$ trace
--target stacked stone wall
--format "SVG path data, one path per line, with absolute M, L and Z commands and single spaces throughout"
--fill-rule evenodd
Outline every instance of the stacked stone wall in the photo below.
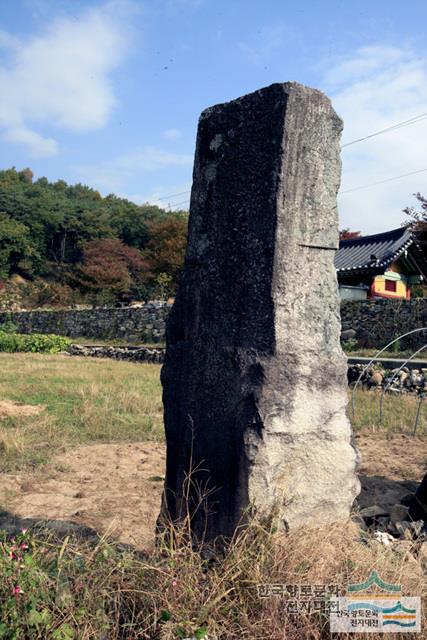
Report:
M 165 302 L 150 302 L 141 307 L 113 308 L 98 308 L 79 310 L 63 310 L 47 311 L 43 310 L 6 313 L 0 313 L 0 324 L 10 319 L 15 324 L 19 333 L 32 334 L 30 333 L 56 334 L 74 338 L 85 337 L 99 339 L 117 339 L 132 342 L 163 342 L 165 334 L 165 324 L 171 305 Z
M 9 319 L 13 321 L 19 333 L 55 333 L 73 338 L 86 337 L 98 339 L 122 340 L 131 342 L 163 342 L 165 338 L 165 324 L 171 305 L 165 302 L 151 302 L 141 307 L 111 308 L 96 308 L 92 309 L 48 311 L 43 310 L 6 313 L 0 313 L 0 324 Z M 409 301 L 403 300 L 382 300 L 346 301 L 341 304 L 341 314 L 343 341 L 354 338 L 360 347 L 375 348 L 384 346 L 394 338 L 413 329 L 427 326 L 427 299 L 414 299 Z M 421 347 L 427 340 L 427 331 L 402 340 L 399 349 L 415 349 Z
M 341 318 L 343 335 L 344 339 L 354 338 L 360 347 L 373 348 L 381 348 L 400 335 L 421 327 L 427 326 L 427 299 L 420 298 L 411 300 L 388 300 L 384 299 L 361 301 L 346 301 L 341 304 Z M 398 349 L 417 349 L 427 342 L 427 331 L 417 333 L 404 339 L 399 342 Z

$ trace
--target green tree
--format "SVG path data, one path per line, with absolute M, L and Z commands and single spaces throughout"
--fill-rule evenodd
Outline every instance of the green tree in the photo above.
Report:
M 25 225 L 12 219 L 8 214 L 0 211 L 0 278 L 6 278 L 13 272 L 24 272 L 26 275 L 32 272 L 33 263 L 38 257 L 37 253 L 31 241 L 29 230 Z
M 17 258 L 23 252 L 3 249 L 3 260 L 10 261 L 3 266 L 3 273 L 10 273 L 18 269 L 51 282 L 76 285 L 76 279 L 72 277 L 77 265 L 79 270 L 84 258 L 84 248 L 92 242 L 115 239 L 130 247 L 143 251 L 153 269 L 152 282 L 162 273 L 170 279 L 172 291 L 176 285 L 182 265 L 185 246 L 186 213 L 170 213 L 159 207 L 147 204 L 141 206 L 112 194 L 104 197 L 97 191 L 83 184 L 68 185 L 63 179 L 51 183 L 44 177 L 34 180 L 31 169 L 17 170 L 13 168 L 0 171 L 0 211 L 7 215 L 8 225 L 12 219 L 16 224 L 10 243 L 17 247 L 17 238 L 23 241 L 24 235 L 20 233 L 25 227 L 27 242 L 27 265 Z

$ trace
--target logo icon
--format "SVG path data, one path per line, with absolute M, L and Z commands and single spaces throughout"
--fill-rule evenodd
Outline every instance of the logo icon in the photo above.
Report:
M 389 583 L 381 579 L 374 569 L 367 580 L 361 583 L 348 585 L 346 597 L 331 598 L 330 619 L 330 632 L 365 633 L 373 632 L 378 633 L 407 633 L 421 632 L 421 610 L 420 597 L 403 597 L 400 585 Z

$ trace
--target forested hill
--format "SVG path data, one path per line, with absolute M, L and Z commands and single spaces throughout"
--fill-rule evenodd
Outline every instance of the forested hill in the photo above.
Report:
M 102 197 L 99 192 L 81 184 L 69 185 L 61 180 L 51 184 L 45 177 L 34 181 L 31 169 L 19 171 L 12 169 L 0 171 L 0 278 L 3 288 L 15 273 L 27 282 L 48 283 L 62 286 L 64 295 L 70 289 L 82 296 L 110 300 L 125 298 L 143 298 L 157 293 L 172 294 L 180 272 L 184 254 L 187 222 L 187 212 L 170 212 L 153 205 L 138 205 L 113 195 Z

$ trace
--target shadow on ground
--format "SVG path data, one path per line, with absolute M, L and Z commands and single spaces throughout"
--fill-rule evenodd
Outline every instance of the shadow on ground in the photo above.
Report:
M 357 504 L 359 508 L 364 508 L 369 506 L 378 505 L 384 507 L 389 507 L 401 502 L 402 500 L 410 495 L 414 495 L 420 483 L 410 480 L 394 480 L 387 477 L 376 475 L 369 476 L 361 473 L 359 477 L 362 487 L 361 492 L 357 500 Z
M 21 518 L 14 514 L 4 511 L 0 511 L 0 531 L 6 531 L 7 534 L 14 535 L 19 534 L 23 530 L 31 528 L 35 533 L 39 532 L 52 532 L 58 539 L 63 539 L 68 536 L 72 536 L 84 540 L 88 540 L 96 542 L 100 539 L 100 535 L 92 528 L 72 522 L 67 521 L 32 518 Z
M 149 552 L 155 544 L 155 529 L 162 494 L 165 468 L 165 448 L 163 443 L 153 442 L 102 444 L 77 447 L 56 457 L 49 468 L 41 471 L 22 471 L 18 473 L 0 474 L 0 505 L 6 512 L 0 512 L 0 528 L 12 532 L 35 526 L 45 530 L 49 529 L 59 537 L 70 535 L 97 540 L 104 533 L 119 543 Z M 355 510 L 375 505 L 389 507 L 400 502 L 407 494 L 414 494 L 425 473 L 427 458 L 427 438 L 395 434 L 387 436 L 383 434 L 358 433 L 355 437 L 362 459 L 359 471 L 362 488 Z

